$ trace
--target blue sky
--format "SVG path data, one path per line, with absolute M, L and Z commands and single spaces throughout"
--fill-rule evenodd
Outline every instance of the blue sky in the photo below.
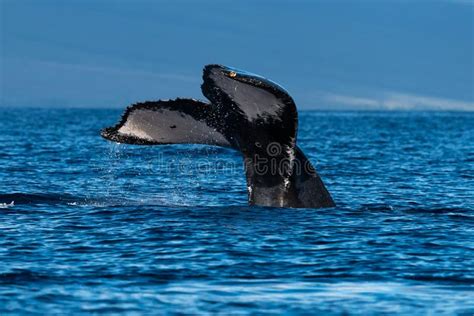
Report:
M 407 109 L 474 110 L 474 4 L 469 1 L 152 1 L 92 1 L 0 0 L 1 19 L 0 32 L 0 106 L 106 107 L 122 107 L 138 101 L 189 96 L 202 99 L 200 88 L 202 66 L 209 63 L 221 63 L 261 74 L 282 84 L 291 93 L 300 109 Z

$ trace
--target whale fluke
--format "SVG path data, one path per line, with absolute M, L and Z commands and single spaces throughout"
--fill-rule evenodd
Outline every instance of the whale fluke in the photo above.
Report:
M 101 131 L 101 135 L 105 138 L 120 143 L 140 145 L 148 145 L 190 143 L 214 145 L 229 147 L 229 143 L 220 131 L 220 125 L 214 118 L 210 104 L 192 99 L 183 99 L 179 98 L 174 100 L 168 100 L 152 101 L 134 104 L 126 109 L 119 123 L 112 127 L 106 128 Z
M 311 163 L 296 144 L 298 119 L 295 103 L 287 91 L 277 84 L 260 76 L 221 65 L 209 65 L 204 68 L 202 91 L 210 103 L 189 99 L 163 100 L 139 103 L 128 107 L 117 125 L 102 130 L 100 135 L 109 140 L 121 143 L 143 145 L 176 144 L 192 143 L 214 145 L 232 148 L 241 152 L 243 156 L 247 181 L 249 204 L 262 206 L 306 208 L 331 207 L 335 205 L 329 193 Z

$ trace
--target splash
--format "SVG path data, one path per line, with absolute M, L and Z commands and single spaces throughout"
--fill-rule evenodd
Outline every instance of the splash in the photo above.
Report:
M 12 203 L 0 203 L 0 209 L 5 209 L 11 207 L 15 206 L 14 205 L 14 201 L 10 202 Z

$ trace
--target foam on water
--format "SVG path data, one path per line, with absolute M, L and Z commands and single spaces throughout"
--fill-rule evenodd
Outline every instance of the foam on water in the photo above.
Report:
M 4 208 L 13 207 L 14 205 L 14 201 L 13 201 L 9 203 L 0 203 L 0 208 Z

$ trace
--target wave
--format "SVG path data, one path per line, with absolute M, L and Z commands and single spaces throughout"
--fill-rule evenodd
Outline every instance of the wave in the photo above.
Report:
M 208 211 L 225 213 L 230 210 L 234 211 L 238 209 L 242 211 L 251 209 L 252 213 L 266 212 L 277 209 L 255 206 L 248 206 L 243 200 L 241 205 L 238 201 L 229 202 L 211 203 L 197 199 L 196 196 L 184 196 L 177 199 L 172 196 L 133 196 L 129 197 L 123 196 L 103 196 L 93 197 L 81 195 L 73 195 L 65 193 L 24 193 L 17 192 L 0 194 L 0 209 L 12 208 L 21 205 L 53 205 L 111 207 L 111 206 L 126 207 L 131 206 L 150 207 L 181 208 L 183 207 L 197 211 Z M 407 205 L 403 202 L 398 205 L 392 204 L 377 203 L 357 204 L 353 205 L 341 202 L 335 208 L 323 209 L 300 209 L 299 213 L 316 212 L 320 215 L 328 214 L 326 215 L 336 214 L 348 216 L 359 216 L 362 214 L 378 214 L 381 216 L 403 216 L 413 214 L 439 216 L 446 216 L 468 220 L 474 220 L 474 210 L 470 207 L 449 206 L 445 207 L 439 206 Z M 293 213 L 295 209 L 278 209 L 278 212 L 283 213 L 289 212 Z
M 117 206 L 121 207 L 134 206 L 151 207 L 155 206 L 166 207 L 198 207 L 203 205 L 191 205 L 194 203 L 192 198 L 188 199 L 175 199 L 171 196 L 165 197 L 158 197 L 150 196 L 149 198 L 133 197 L 102 196 L 98 197 L 83 196 L 79 195 L 77 196 L 65 193 L 61 194 L 55 193 L 17 193 L 10 193 L 0 194 L 0 208 L 8 208 L 20 205 L 56 205 L 79 206 L 106 207 Z
M 12 204 L 18 204 L 16 205 L 25 204 L 62 204 L 77 201 L 77 198 L 71 195 L 65 194 L 55 194 L 49 193 L 43 194 L 13 193 L 7 194 L 0 194 L 0 205 L 5 204 L 7 205 Z

